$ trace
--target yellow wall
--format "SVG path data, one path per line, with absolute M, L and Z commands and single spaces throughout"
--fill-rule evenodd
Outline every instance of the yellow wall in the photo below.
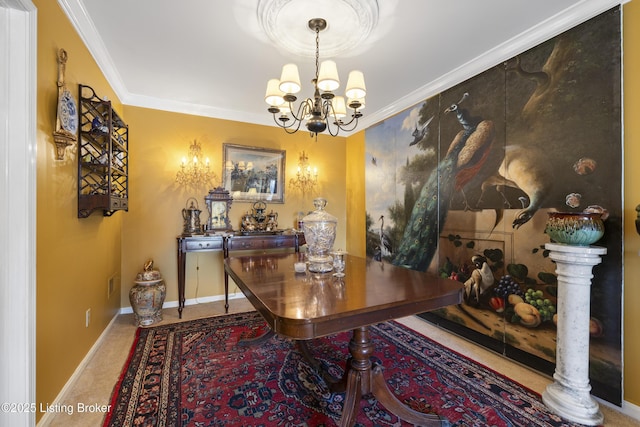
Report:
M 640 248 L 640 238 L 636 231 L 634 221 L 636 217 L 635 206 L 640 203 L 640 170 L 637 164 L 640 157 L 640 101 L 638 94 L 640 94 L 640 39 L 640 2 L 632 1 L 623 6 L 624 74 L 624 214 L 624 331 L 624 399 L 636 405 L 640 405 L 640 343 L 640 335 L 638 327 L 640 323 L 640 311 L 637 306 L 640 302 L 640 264 L 638 260 Z
M 86 219 L 77 219 L 77 179 L 76 146 L 69 147 L 64 161 L 55 160 L 52 133 L 55 126 L 57 95 L 57 50 L 63 48 L 67 51 L 66 84 L 77 99 L 78 83 L 90 84 L 100 94 L 114 100 L 117 109 L 122 110 L 116 97 L 82 42 L 55 1 L 33 0 L 38 9 L 37 104 L 37 247 L 36 392 L 38 402 L 52 403 L 63 386 L 120 307 L 119 288 L 107 299 L 107 281 L 111 276 L 119 277 L 121 258 L 121 232 L 122 214 L 107 219 L 97 214 Z M 85 328 L 85 312 L 91 308 L 91 324 Z
M 366 245 L 365 232 L 366 224 L 364 171 L 365 169 L 365 132 L 361 131 L 347 138 L 347 147 L 346 151 L 347 161 L 346 179 L 347 199 L 347 228 L 348 236 L 347 251 L 352 254 L 363 257 L 366 257 Z
M 344 185 L 345 167 L 345 138 L 334 138 L 322 135 L 316 141 L 310 138 L 308 132 L 299 132 L 291 136 L 276 128 L 133 107 L 125 107 L 126 118 L 130 127 L 130 187 L 129 212 L 123 215 L 122 267 L 123 281 L 122 306 L 129 306 L 128 293 L 135 277 L 147 259 L 152 258 L 155 266 L 164 276 L 167 287 L 166 301 L 177 301 L 176 237 L 183 232 L 182 210 L 191 196 L 196 198 L 202 211 L 201 221 L 206 221 L 206 207 L 204 198 L 208 190 L 188 191 L 174 183 L 181 159 L 187 154 L 189 143 L 196 138 L 201 142 L 203 155 L 210 158 L 213 171 L 222 178 L 223 143 L 286 150 L 285 180 L 294 177 L 297 169 L 299 154 L 304 150 L 308 156 L 310 165 L 318 168 L 318 189 L 303 199 L 300 193 L 285 187 L 285 204 L 267 203 L 267 212 L 273 209 L 279 216 L 279 228 L 291 228 L 295 222 L 297 212 L 313 210 L 312 197 L 320 195 L 328 200 L 327 211 L 338 218 L 338 227 L 335 247 L 345 248 L 346 224 L 346 194 Z M 187 257 L 185 298 L 189 299 L 223 295 L 222 254 L 218 253 L 191 253 Z M 252 208 L 252 203 L 233 202 L 229 216 L 234 229 L 240 229 L 241 215 Z M 229 292 L 238 292 L 232 285 Z
M 177 301 L 176 236 L 182 232 L 181 211 L 189 197 L 196 196 L 204 209 L 203 194 L 191 194 L 175 186 L 173 182 L 180 160 L 186 154 L 190 140 L 197 139 L 214 166 L 222 164 L 222 142 L 287 150 L 286 179 L 294 176 L 300 151 L 307 151 L 311 164 L 318 167 L 320 184 L 317 193 L 329 199 L 328 211 L 338 217 L 339 225 L 336 245 L 358 255 L 364 255 L 364 205 L 364 131 L 345 139 L 322 136 L 316 142 L 303 132 L 293 136 L 269 127 L 178 114 L 121 105 L 80 39 L 54 1 L 34 0 L 38 10 L 38 72 L 37 243 L 37 402 L 51 403 L 119 308 L 129 306 L 128 292 L 145 259 L 153 258 L 167 281 L 167 301 Z M 77 219 L 75 148 L 68 148 L 66 161 L 54 161 L 52 134 L 55 119 L 56 87 L 56 53 L 61 46 L 68 51 L 67 83 L 75 95 L 78 82 L 90 85 L 102 96 L 107 96 L 130 126 L 131 153 L 130 180 L 130 211 L 103 218 L 98 212 L 85 219 Z M 624 5 L 625 68 L 625 400 L 640 406 L 640 371 L 640 340 L 635 327 L 640 321 L 640 312 L 634 307 L 640 300 L 638 253 L 640 240 L 634 229 L 635 207 L 640 201 L 637 191 L 640 173 L 632 160 L 640 158 L 640 124 L 633 120 L 640 112 L 640 101 L 631 95 L 640 91 L 634 78 L 640 71 L 640 50 L 630 48 L 640 43 L 640 31 L 629 22 L 640 22 L 640 6 L 637 1 Z M 221 254 L 189 255 L 187 267 L 187 298 L 222 295 Z M 281 227 L 292 225 L 296 211 L 312 209 L 311 196 L 304 200 L 286 188 L 286 204 L 271 204 L 267 207 L 278 212 Z M 232 223 L 238 228 L 241 214 L 251 207 L 246 203 L 234 203 L 231 212 Z M 117 291 L 107 300 L 107 279 L 116 276 Z M 85 310 L 92 308 L 92 324 L 85 329 Z

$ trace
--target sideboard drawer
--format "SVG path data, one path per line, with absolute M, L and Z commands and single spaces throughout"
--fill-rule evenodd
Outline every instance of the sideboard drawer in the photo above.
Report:
M 265 241 L 262 239 L 254 239 L 248 240 L 232 238 L 228 242 L 228 250 L 240 250 L 261 249 L 264 247 Z
M 211 238 L 187 238 L 183 240 L 184 247 L 183 250 L 184 252 L 197 251 L 210 251 L 217 250 L 219 251 L 223 249 L 223 240 L 221 236 L 216 236 Z
M 228 238 L 227 247 L 229 251 L 238 250 L 258 250 L 284 248 L 295 248 L 296 244 L 296 235 L 270 235 L 268 236 L 235 236 Z

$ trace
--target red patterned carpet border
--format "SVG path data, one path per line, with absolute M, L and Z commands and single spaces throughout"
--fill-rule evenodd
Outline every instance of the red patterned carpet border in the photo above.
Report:
M 261 427 L 334 426 L 341 416 L 344 393 L 331 393 L 321 378 L 306 362 L 292 341 L 277 336 L 259 346 L 249 348 L 237 346 L 239 340 L 261 335 L 268 327 L 256 311 L 139 329 L 129 358 L 112 396 L 112 410 L 105 418 L 104 427 L 163 426 L 203 427 L 226 426 Z M 436 413 L 447 418 L 453 426 L 541 426 L 569 427 L 576 426 L 547 411 L 538 394 L 396 322 L 391 321 L 372 326 L 371 331 L 376 347 L 374 359 L 382 364 L 388 385 L 399 399 L 418 411 Z M 349 332 L 308 342 L 309 348 L 322 365 L 337 377 L 342 374 L 348 352 Z M 356 426 L 408 426 L 389 413 L 374 398 L 362 399 Z

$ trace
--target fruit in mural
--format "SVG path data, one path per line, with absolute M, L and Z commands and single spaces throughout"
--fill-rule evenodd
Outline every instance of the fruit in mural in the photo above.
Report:
M 502 316 L 505 321 L 533 328 L 540 326 L 547 322 L 552 325 L 553 317 L 556 312 L 557 278 L 554 274 L 542 271 L 537 273 L 537 280 L 530 276 L 529 268 L 523 264 L 504 264 L 504 253 L 499 249 L 484 249 L 481 254 L 486 261 L 485 267 L 489 267 L 494 274 L 500 271 L 505 271 L 503 275 L 496 274 L 496 281 L 481 293 L 479 298 L 473 299 L 465 299 L 465 304 L 481 309 L 490 310 Z M 473 263 L 465 262 L 457 263 L 447 256 L 439 270 L 440 277 L 449 278 L 464 283 L 471 277 L 474 269 Z M 478 253 L 472 241 L 465 244 L 459 236 L 450 235 L 449 239 L 457 248 L 464 247 Z M 534 248 L 533 253 L 539 252 L 541 248 Z M 547 258 L 547 254 L 542 250 L 543 257 Z M 470 258 L 480 258 L 476 255 Z
M 556 308 L 549 298 L 544 298 L 544 293 L 540 290 L 535 290 L 529 287 L 525 294 L 525 301 L 534 307 L 539 311 L 542 321 L 547 321 L 552 320 L 553 316 L 556 312 Z
M 505 307 L 504 299 L 500 297 L 491 297 L 489 301 L 489 305 L 490 305 L 492 309 L 498 313 L 502 313 L 504 311 Z
M 602 337 L 604 334 L 604 329 L 603 325 L 601 321 L 594 317 L 591 317 L 590 320 L 589 328 L 590 336 L 595 337 Z
M 495 295 L 504 298 L 511 294 L 516 295 L 525 296 L 519 285 L 510 274 L 502 276 L 494 290 Z
M 539 326 L 542 320 L 540 313 L 537 308 L 525 302 L 521 302 L 514 306 L 514 317 L 517 316 L 517 318 L 522 325 L 533 328 Z
M 522 302 L 524 302 L 523 298 L 519 295 L 514 294 L 510 294 L 508 297 L 508 303 L 514 306 L 519 303 Z

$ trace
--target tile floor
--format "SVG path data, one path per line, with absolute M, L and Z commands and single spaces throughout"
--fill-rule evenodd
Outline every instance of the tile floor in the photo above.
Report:
M 69 388 L 59 403 L 76 408 L 78 403 L 107 405 L 114 387 L 130 351 L 137 327 L 131 314 L 124 314 L 117 317 L 105 335 L 103 341 L 81 374 Z M 541 394 L 551 379 L 478 346 L 430 324 L 419 318 L 413 316 L 399 319 L 400 322 L 441 343 L 456 351 L 471 357 L 480 363 L 493 369 Z M 62 411 L 49 414 L 38 423 L 38 427 L 98 427 L 103 424 L 104 412 L 79 412 L 75 409 L 72 414 Z M 183 312 L 183 321 L 216 315 L 224 314 L 224 305 L 221 301 L 210 303 L 187 306 Z M 605 418 L 605 426 L 618 427 L 640 426 L 640 421 L 634 420 L 601 403 L 600 406 Z M 249 302 L 243 298 L 230 300 L 230 312 L 245 312 L 253 309 Z M 161 324 L 181 321 L 178 317 L 177 308 L 169 308 L 163 310 L 163 320 Z

